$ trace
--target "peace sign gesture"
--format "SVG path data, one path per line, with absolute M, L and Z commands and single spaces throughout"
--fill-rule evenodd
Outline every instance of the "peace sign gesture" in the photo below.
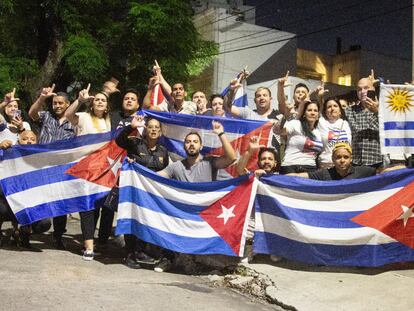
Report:
M 89 83 L 86 89 L 81 90 L 79 93 L 78 100 L 82 103 L 87 102 L 95 98 L 93 97 L 95 96 L 90 96 L 89 93 L 91 85 L 90 83 Z
M 8 104 L 9 103 L 14 101 L 18 101 L 19 99 L 20 98 L 15 98 L 15 96 L 16 88 L 13 88 L 12 92 L 10 92 L 5 95 L 4 102 Z

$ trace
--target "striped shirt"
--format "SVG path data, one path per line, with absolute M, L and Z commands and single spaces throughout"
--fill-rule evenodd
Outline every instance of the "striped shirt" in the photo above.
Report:
M 40 111 L 39 114 L 40 122 L 42 123 L 41 128 L 39 143 L 42 144 L 73 138 L 75 135 L 75 128 L 66 118 L 60 125 L 59 119 L 54 118 L 53 114 L 48 111 Z

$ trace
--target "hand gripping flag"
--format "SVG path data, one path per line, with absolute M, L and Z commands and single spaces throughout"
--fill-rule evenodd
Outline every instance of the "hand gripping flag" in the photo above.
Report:
M 222 155 L 223 152 L 220 140 L 212 131 L 212 121 L 215 120 L 223 124 L 226 135 L 236 152 L 240 155 L 244 153 L 248 148 L 251 136 L 259 136 L 261 145 L 267 146 L 271 144 L 270 138 L 272 133 L 272 122 L 233 119 L 228 118 L 205 116 L 198 116 L 161 112 L 157 112 L 145 110 L 144 114 L 149 117 L 153 117 L 161 122 L 163 135 L 159 140 L 168 150 L 174 160 L 186 158 L 183 144 L 185 136 L 191 131 L 196 131 L 200 134 L 203 144 L 203 148 L 200 152 L 204 155 Z M 251 157 L 246 169 L 253 170 L 257 168 L 257 154 L 256 157 Z M 237 176 L 235 169 L 235 164 L 225 170 L 232 176 Z
M 253 204 L 256 184 L 251 176 L 243 176 L 236 179 L 206 183 L 190 183 L 167 179 L 135 163 L 129 163 L 125 161 L 121 172 L 120 183 L 120 193 L 116 234 L 132 234 L 145 241 L 178 252 L 192 254 L 222 254 L 232 256 L 242 256 L 243 252 L 248 222 Z
M 414 221 L 413 217 L 414 195 L 414 170 L 404 169 L 362 179 L 335 181 L 318 181 L 295 177 L 277 175 L 262 178 L 258 186 L 255 205 L 256 211 L 256 224 L 253 250 L 257 253 L 272 254 L 307 263 L 340 266 L 379 266 L 390 263 L 414 260 Z
M 119 169 L 126 152 L 117 146 L 113 140 L 116 134 L 112 133 L 87 135 L 43 145 L 17 145 L 5 150 L 0 165 L 0 180 L 3 191 L 10 206 L 21 224 L 29 224 L 41 219 L 93 209 L 105 197 L 116 182 Z
M 247 83 L 245 78 L 241 82 L 241 86 L 236 90 L 232 104 L 233 105 L 239 107 L 247 107 L 248 105 L 248 99 L 246 91 L 247 87 Z M 221 92 L 221 96 L 225 96 L 229 93 L 230 89 L 230 86 L 228 86 Z M 236 78 L 237 80 L 240 76 L 240 73 L 239 73 Z
M 380 131 L 381 153 L 384 154 L 403 154 L 405 153 L 414 154 L 414 86 L 410 85 L 401 85 L 381 84 L 380 89 L 379 111 L 378 112 Z

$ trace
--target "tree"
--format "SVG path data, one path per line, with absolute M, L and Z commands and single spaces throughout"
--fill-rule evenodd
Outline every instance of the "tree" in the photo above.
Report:
M 98 90 L 103 81 L 114 75 L 125 87 L 145 88 L 155 58 L 162 66 L 164 75 L 171 81 L 188 81 L 190 74 L 198 73 L 212 61 L 212 56 L 218 49 L 214 43 L 202 40 L 192 22 L 192 13 L 189 1 L 183 0 L 130 1 L 122 0 L 34 0 L 30 1 L 20 0 L 1 0 L 0 5 L 0 93 L 3 94 L 16 85 L 19 91 L 19 97 L 26 97 L 30 102 L 42 86 L 49 85 L 53 82 L 57 85 L 56 89 L 63 90 L 77 82 L 78 87 L 90 82 Z

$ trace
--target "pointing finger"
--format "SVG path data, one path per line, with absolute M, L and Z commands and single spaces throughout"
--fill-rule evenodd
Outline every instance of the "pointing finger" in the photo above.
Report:
M 91 86 L 91 84 L 90 83 L 89 83 L 86 89 L 86 90 L 88 94 Z

